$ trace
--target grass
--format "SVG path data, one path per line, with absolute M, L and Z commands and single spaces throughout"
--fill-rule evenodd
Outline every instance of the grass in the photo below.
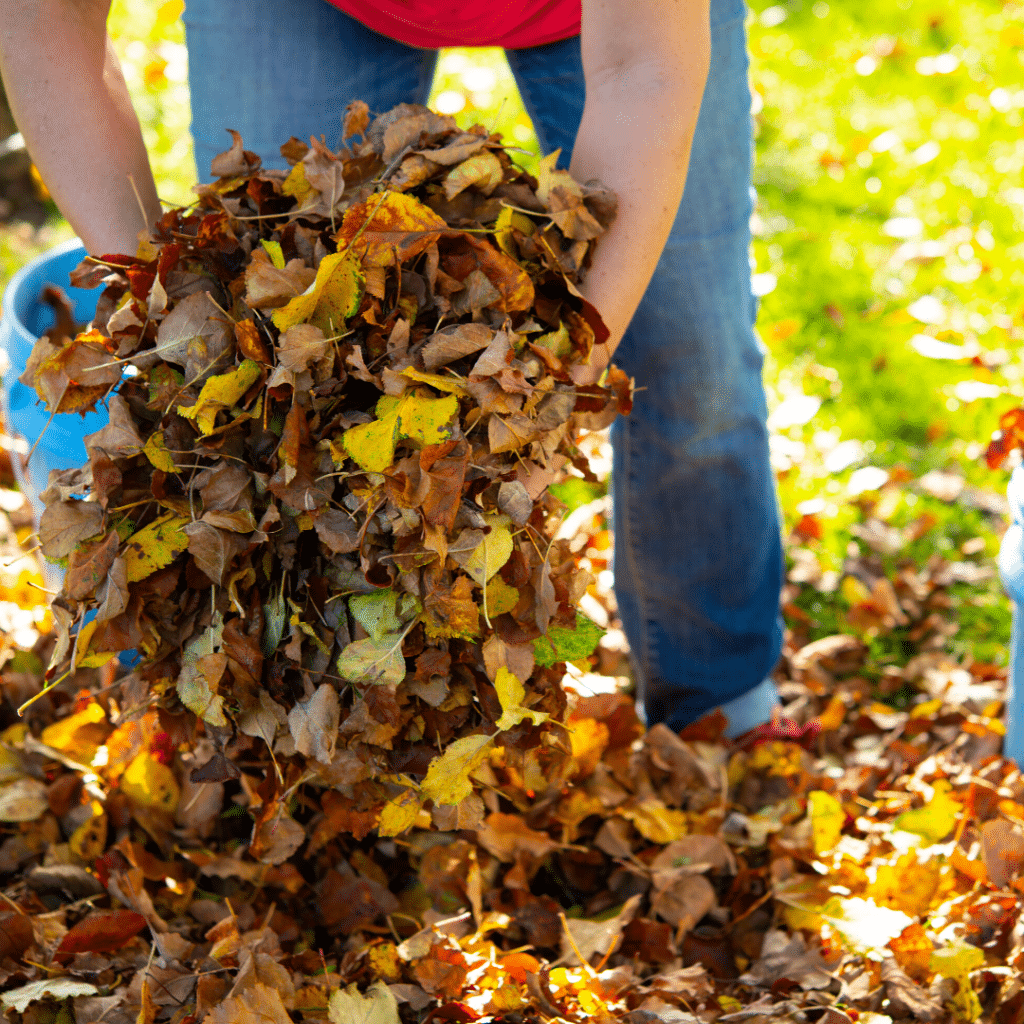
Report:
M 1000 520 L 961 503 L 947 503 L 911 486 L 856 494 L 866 466 L 914 480 L 933 468 L 953 469 L 981 491 L 1003 493 L 1007 475 L 988 470 L 981 455 L 1001 413 L 1024 398 L 1024 366 L 1018 352 L 1024 333 L 1024 135 L 1024 5 L 996 0 L 967 0 L 953 7 L 919 0 L 753 3 L 748 23 L 756 141 L 755 287 L 761 295 L 759 330 L 769 350 L 765 376 L 773 418 L 773 448 L 787 533 L 811 507 L 824 533 L 811 546 L 824 567 L 841 574 L 852 550 L 864 553 L 850 529 L 884 507 L 888 524 L 902 528 L 926 512 L 937 518 L 934 529 L 885 562 L 890 575 L 902 557 L 923 565 L 935 551 L 956 560 L 964 543 L 983 538 L 982 560 L 991 562 L 998 548 Z M 188 104 L 181 0 L 115 0 L 109 23 L 145 133 L 161 195 L 168 202 L 188 202 L 195 172 L 188 135 Z M 523 148 L 526 165 L 536 158 L 536 141 L 502 54 L 496 50 L 453 50 L 442 53 L 431 101 L 465 126 L 480 121 Z M 1005 662 L 1010 612 L 996 580 L 950 591 L 961 630 L 950 646 L 960 655 Z M 803 590 L 795 602 L 813 618 L 813 637 L 843 629 L 855 588 L 844 583 L 829 594 Z M 69 232 L 57 220 L 38 237 L 17 228 L 0 232 L 0 276 Z M 881 661 L 905 659 L 909 647 L 897 632 L 871 640 Z M 563 495 L 573 505 L 594 497 L 593 488 L 574 483 Z M 930 358 L 914 348 L 922 348 L 960 358 Z

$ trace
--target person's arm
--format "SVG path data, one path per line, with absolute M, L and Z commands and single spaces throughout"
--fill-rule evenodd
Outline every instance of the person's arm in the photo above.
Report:
M 135 255 L 139 232 L 150 227 L 162 214 L 141 132 L 120 67 L 105 30 L 111 0 L 0 0 L 0 71 L 13 114 L 31 156 L 56 204 L 92 254 L 117 253 Z
M 623 335 L 647 287 L 666 242 L 683 192 L 691 147 L 710 60 L 709 0 L 583 0 L 581 42 L 587 97 L 569 171 L 581 183 L 595 177 L 619 195 L 619 213 L 608 234 L 600 240 L 582 291 L 604 318 L 611 335 L 606 346 L 596 348 L 590 365 L 573 374 L 579 384 L 595 381 Z

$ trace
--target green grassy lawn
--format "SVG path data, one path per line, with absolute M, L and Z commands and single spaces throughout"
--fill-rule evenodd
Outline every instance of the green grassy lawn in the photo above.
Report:
M 929 532 L 880 559 L 888 575 L 907 557 L 922 566 L 933 553 L 990 562 L 998 549 L 999 516 L 935 497 L 912 483 L 931 469 L 955 470 L 980 492 L 1002 493 L 1008 473 L 988 471 L 981 454 L 1002 412 L 1024 397 L 1024 366 L 1017 351 L 1024 332 L 1024 133 L 1024 5 L 987 0 L 966 0 L 956 6 L 909 0 L 885 4 L 865 0 L 753 2 L 749 25 L 756 145 L 755 285 L 761 296 L 759 328 L 770 354 L 766 366 L 780 494 L 788 532 L 806 514 L 813 515 L 823 535 L 806 543 L 824 568 L 842 576 L 845 558 L 868 551 L 850 532 L 871 515 L 899 529 L 929 512 L 937 520 Z M 187 203 L 195 173 L 189 140 L 186 65 L 180 0 L 115 0 L 109 24 L 144 127 L 162 199 Z M 527 165 L 537 145 L 500 50 L 452 50 L 442 54 L 431 102 L 466 125 L 480 121 L 523 148 Z M 996 580 L 954 586 L 949 594 L 962 629 L 950 646 L 960 656 L 1004 662 L 1010 612 Z M 858 589 L 849 577 L 830 592 L 803 586 L 794 603 L 812 617 L 811 638 L 849 627 L 847 611 Z M 39 238 L 13 228 L 0 233 L 0 277 L 69 231 L 57 221 Z M 878 660 L 904 661 L 911 648 L 897 632 L 872 638 Z M 592 492 L 575 484 L 565 496 L 584 501 Z

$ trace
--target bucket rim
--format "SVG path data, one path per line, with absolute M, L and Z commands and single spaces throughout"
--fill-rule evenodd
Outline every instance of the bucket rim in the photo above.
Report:
M 58 260 L 77 249 L 81 250 L 84 258 L 87 252 L 80 238 L 76 237 L 60 243 L 31 260 L 23 266 L 13 275 L 3 293 L 2 303 L 3 317 L 10 322 L 12 327 L 27 335 L 32 335 L 19 315 L 18 304 L 15 297 L 24 286 L 24 282 L 42 266 L 50 262 Z

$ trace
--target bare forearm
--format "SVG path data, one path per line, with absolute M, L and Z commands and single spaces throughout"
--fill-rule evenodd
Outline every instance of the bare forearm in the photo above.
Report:
M 109 0 L 0 0 L 0 69 L 13 114 L 30 153 L 53 198 L 91 253 L 136 253 L 139 232 L 153 224 L 161 212 L 137 117 L 133 111 L 121 70 L 105 31 Z
M 570 170 L 579 181 L 597 178 L 619 195 L 619 213 L 608 234 L 600 240 L 583 291 L 602 314 L 611 334 L 606 353 L 595 352 L 595 366 L 598 370 L 620 341 L 648 285 L 668 237 L 684 190 L 691 147 L 707 72 L 706 40 L 699 31 L 692 42 L 693 50 L 684 75 L 661 79 L 657 73 L 638 68 L 630 80 L 629 72 L 589 91 Z

